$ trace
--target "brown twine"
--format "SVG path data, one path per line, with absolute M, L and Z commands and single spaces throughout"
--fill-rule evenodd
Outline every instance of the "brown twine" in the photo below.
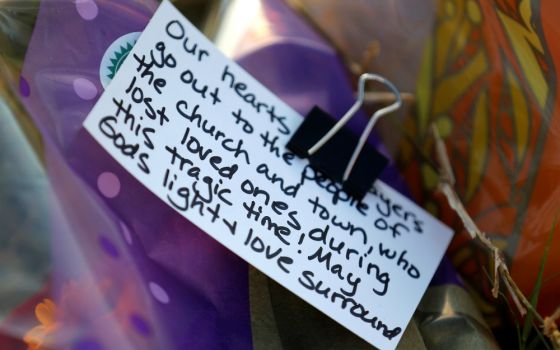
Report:
M 435 141 L 436 158 L 439 164 L 439 189 L 445 196 L 449 205 L 457 214 L 463 223 L 466 230 L 471 236 L 472 239 L 476 239 L 493 255 L 494 265 L 492 294 L 496 299 L 499 294 L 499 286 L 500 276 L 521 317 L 529 310 L 540 324 L 544 335 L 548 337 L 555 349 L 560 349 L 560 334 L 556 322 L 560 317 L 560 307 L 550 316 L 543 318 L 533 307 L 518 287 L 511 276 L 503 258 L 502 253 L 499 248 L 494 245 L 484 232 L 480 230 L 465 209 L 459 197 L 453 188 L 455 181 L 445 144 L 440 136 L 436 126 L 432 124 L 432 131 Z
M 494 298 L 497 298 L 499 294 L 499 269 L 501 262 L 501 260 L 499 254 L 499 250 L 495 247 L 493 251 L 494 259 L 494 270 L 493 283 L 492 294 Z
M 560 349 L 560 332 L 558 329 L 556 322 L 560 317 L 560 307 L 558 307 L 554 313 L 550 316 L 544 318 L 543 327 L 543 334 L 551 339 L 556 349 Z

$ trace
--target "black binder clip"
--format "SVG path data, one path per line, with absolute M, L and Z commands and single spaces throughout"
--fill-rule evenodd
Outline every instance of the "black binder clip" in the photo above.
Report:
M 288 143 L 287 147 L 298 156 L 302 158 L 309 158 L 311 166 L 333 180 L 342 183 L 343 189 L 354 198 L 361 200 L 370 189 L 372 185 L 388 163 L 388 159 L 368 144 L 367 139 L 373 127 L 379 118 L 400 108 L 402 102 L 400 93 L 392 83 L 379 75 L 367 73 L 360 76 L 358 87 L 358 99 L 354 104 L 338 122 L 331 116 L 316 106 L 310 112 Z M 365 93 L 365 84 L 367 80 L 373 80 L 384 84 L 396 95 L 396 101 L 390 105 L 378 110 L 373 114 L 359 140 L 345 125 L 359 109 L 363 102 Z

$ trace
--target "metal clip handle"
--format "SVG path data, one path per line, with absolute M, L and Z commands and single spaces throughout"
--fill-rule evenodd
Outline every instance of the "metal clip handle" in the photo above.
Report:
M 358 99 L 354 104 L 327 134 L 326 134 L 314 145 L 308 151 L 309 156 L 315 153 L 339 131 L 355 114 L 363 103 L 365 94 L 365 85 L 366 81 L 371 80 L 379 82 L 387 86 L 396 96 L 396 101 L 390 105 L 376 111 L 371 117 L 364 131 L 361 135 L 359 141 L 347 166 L 343 176 L 343 181 L 347 181 L 360 153 L 364 146 L 371 131 L 378 119 L 396 110 L 401 107 L 402 103 L 401 95 L 397 88 L 388 80 L 380 75 L 369 73 L 365 73 L 360 76 L 358 87 Z

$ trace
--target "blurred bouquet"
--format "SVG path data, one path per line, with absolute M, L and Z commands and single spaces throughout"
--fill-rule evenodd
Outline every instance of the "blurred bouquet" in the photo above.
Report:
M 150 192 L 129 175 L 84 132 L 81 124 L 101 94 L 107 71 L 114 74 L 157 7 L 157 0 L 45 0 L 41 1 L 0 1 L 0 43 L 4 79 L 2 121 L 1 189 L 2 216 L 1 238 L 9 243 L 2 253 L 2 271 L 13 276 L 2 290 L 1 349 L 177 349 L 370 348 L 367 344 L 253 269 L 153 197 Z M 538 168 L 546 148 L 542 136 L 553 131 L 553 97 L 546 97 L 540 111 L 535 93 L 552 96 L 553 56 L 544 43 L 542 25 L 524 2 L 515 6 L 500 2 L 483 7 L 475 1 L 437 3 L 412 1 L 366 2 L 246 0 L 231 3 L 214 1 L 174 1 L 178 7 L 263 84 L 303 115 L 315 104 L 340 117 L 354 101 L 353 76 L 365 70 L 383 73 L 408 92 L 409 109 L 401 115 L 406 125 L 401 138 L 395 136 L 395 125 L 386 123 L 369 141 L 401 162 L 407 181 L 403 181 L 393 161 L 382 178 L 399 190 L 418 199 L 451 224 L 457 219 L 429 199 L 435 176 L 410 146 L 409 139 L 426 155 L 432 146 L 426 127 L 434 119 L 452 151 L 454 169 L 459 175 L 458 190 L 480 225 L 503 244 L 515 272 L 519 259 L 530 259 L 531 274 L 514 276 L 533 284 L 540 255 L 554 214 L 552 190 L 538 198 L 547 202 L 545 213 L 529 194 L 537 193 L 536 177 L 554 170 L 554 166 Z M 400 348 L 497 348 L 491 334 L 448 260 L 444 260 L 403 338 Z M 460 235 L 449 256 L 469 278 L 468 289 L 489 284 L 481 269 L 488 265 L 485 257 Z M 557 280 L 550 267 L 559 257 L 557 246 L 551 250 L 539 305 L 550 311 Z M 519 56 L 518 48 L 530 47 L 538 65 L 508 61 Z M 537 67 L 542 74 L 535 86 L 523 79 Z M 476 297 L 486 314 L 496 314 L 495 305 Z M 502 31 L 495 30 L 486 12 L 497 14 Z M 381 93 L 370 95 L 372 107 L 387 100 Z M 359 130 L 367 120 L 364 111 L 351 127 Z M 505 41 L 495 41 L 493 35 L 502 35 Z M 499 54 L 507 42 L 507 55 Z M 107 54 L 111 66 L 102 65 Z

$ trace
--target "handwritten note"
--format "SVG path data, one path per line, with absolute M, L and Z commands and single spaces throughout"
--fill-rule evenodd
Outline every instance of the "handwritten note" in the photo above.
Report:
M 356 202 L 343 192 L 340 185 L 332 182 L 286 149 L 285 145 L 302 120 L 300 116 L 219 51 L 168 2 L 164 1 L 137 42 L 133 50 L 84 123 L 86 129 L 115 159 L 159 198 L 222 244 L 275 280 L 370 343 L 382 349 L 395 349 L 452 236 L 450 230 L 400 194 L 378 180 L 363 202 Z

